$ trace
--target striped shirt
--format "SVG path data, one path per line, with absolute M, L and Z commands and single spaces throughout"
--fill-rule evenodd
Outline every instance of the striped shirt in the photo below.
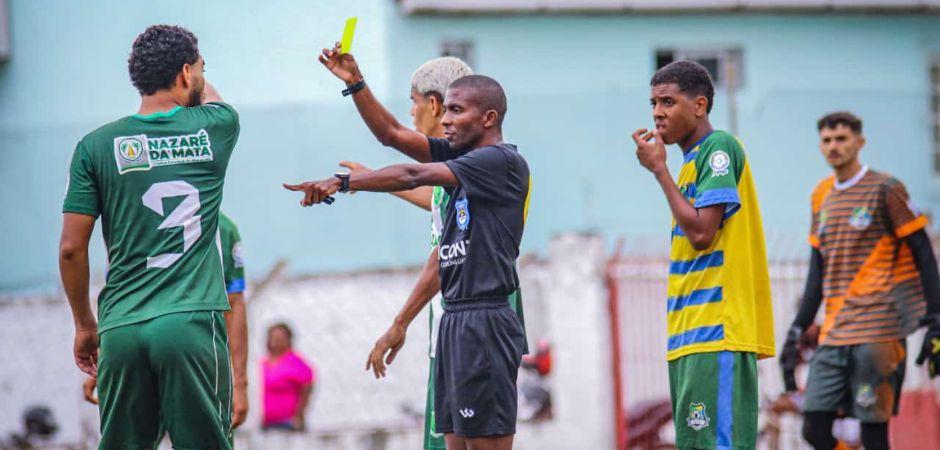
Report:
M 904 185 L 889 175 L 870 170 L 866 167 L 852 179 L 840 184 L 832 177 L 822 180 L 812 194 L 812 221 L 809 243 L 823 256 L 823 297 L 825 301 L 825 317 L 820 338 L 821 345 L 850 345 L 898 340 L 911 333 L 925 312 L 925 301 L 917 270 L 910 250 L 902 239 L 926 227 L 927 218 L 912 205 Z
M 755 187 L 745 153 L 739 140 L 727 132 L 715 130 L 686 153 L 677 181 L 680 191 L 697 208 L 719 205 L 724 206 L 724 219 L 709 248 L 702 250 L 695 249 L 681 228 L 673 221 L 669 274 L 666 303 L 668 332 L 667 359 L 671 361 L 690 354 L 723 351 L 753 352 L 762 358 L 774 355 L 773 320 L 769 277 L 761 218 Z

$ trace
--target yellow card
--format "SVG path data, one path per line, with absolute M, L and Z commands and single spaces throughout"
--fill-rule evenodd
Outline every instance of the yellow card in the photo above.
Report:
M 357 22 L 357 17 L 351 17 L 346 20 L 345 26 L 341 40 L 341 53 L 345 54 L 350 52 Z

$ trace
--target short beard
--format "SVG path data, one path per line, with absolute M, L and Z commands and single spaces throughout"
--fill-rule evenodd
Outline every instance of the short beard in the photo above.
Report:
M 203 103 L 204 91 L 203 89 L 197 90 L 193 89 L 190 94 L 188 101 L 187 107 L 192 107 L 201 105 Z

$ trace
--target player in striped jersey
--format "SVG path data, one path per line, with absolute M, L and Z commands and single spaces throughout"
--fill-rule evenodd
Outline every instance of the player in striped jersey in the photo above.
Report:
M 688 61 L 678 61 L 660 68 L 651 79 L 651 99 L 656 130 L 639 129 L 633 135 L 640 163 L 652 173 L 663 190 L 673 217 L 671 259 L 666 307 L 668 327 L 667 357 L 676 433 L 676 445 L 681 449 L 749 449 L 756 447 L 758 402 L 756 361 L 774 354 L 773 325 L 769 280 L 761 218 L 753 179 L 741 142 L 728 132 L 712 129 L 708 116 L 712 106 L 714 90 L 709 74 L 701 65 Z M 682 147 L 684 162 L 677 181 L 672 180 L 667 166 L 665 145 L 675 143 Z
M 810 269 L 803 298 L 781 353 L 781 364 L 787 391 L 797 390 L 793 375 L 797 360 L 796 344 L 805 329 L 813 322 L 820 304 L 825 301 L 825 316 L 820 335 L 818 348 L 810 362 L 810 373 L 805 391 L 803 436 L 816 450 L 844 448 L 832 435 L 832 425 L 838 413 L 854 416 L 862 422 L 862 442 L 867 450 L 888 449 L 888 421 L 897 410 L 906 357 L 906 337 L 921 324 L 931 325 L 918 362 L 930 359 L 930 375 L 935 376 L 939 348 L 930 341 L 940 341 L 940 329 L 935 319 L 940 312 L 937 265 L 926 230 L 927 219 L 912 203 L 904 186 L 899 180 L 861 164 L 858 156 L 865 143 L 861 120 L 846 111 L 823 116 L 818 122 L 821 152 L 833 170 L 833 175 L 819 183 L 812 195 L 812 220 L 809 241 L 812 247 Z

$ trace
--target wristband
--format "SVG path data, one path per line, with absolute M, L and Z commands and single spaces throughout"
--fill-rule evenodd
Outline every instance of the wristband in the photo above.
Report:
M 365 88 L 366 84 L 364 78 L 359 81 L 349 86 L 341 92 L 344 97 L 345 97 L 356 93 L 360 91 Z
M 347 193 L 349 190 L 349 186 L 350 174 L 343 172 L 338 172 L 334 174 L 335 177 L 340 179 L 341 183 L 340 187 L 339 192 L 343 193 Z

